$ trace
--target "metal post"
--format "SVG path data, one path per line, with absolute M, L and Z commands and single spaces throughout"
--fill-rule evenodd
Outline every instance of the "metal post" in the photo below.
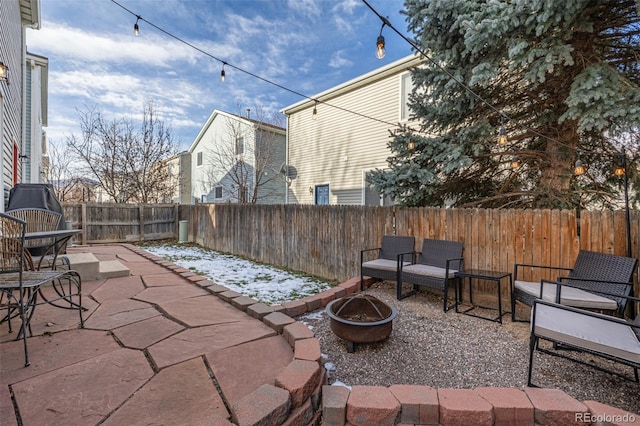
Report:
M 624 172 L 623 181 L 624 190 L 625 212 L 626 239 L 627 247 L 627 257 L 632 257 L 632 247 L 630 225 L 630 209 L 629 205 L 628 182 L 628 168 L 626 151 L 623 149 L 622 156 Z

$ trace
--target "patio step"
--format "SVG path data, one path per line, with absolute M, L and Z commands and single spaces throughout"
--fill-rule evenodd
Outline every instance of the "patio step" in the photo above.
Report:
M 103 279 L 128 276 L 131 275 L 130 269 L 117 260 L 112 260 L 108 261 L 99 261 L 99 276 Z
M 71 268 L 79 273 L 83 282 L 92 281 L 103 279 L 127 276 L 130 276 L 130 270 L 118 260 L 99 261 L 92 253 L 69 253 L 64 256 L 69 259 Z
M 90 281 L 94 281 L 100 279 L 99 264 L 100 263 L 96 257 L 91 253 L 69 253 L 64 255 L 69 261 L 71 268 L 79 273 L 83 282 Z

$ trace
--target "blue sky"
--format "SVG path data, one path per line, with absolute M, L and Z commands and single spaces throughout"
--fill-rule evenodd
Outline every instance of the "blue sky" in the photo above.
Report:
M 163 33 L 144 22 L 139 22 L 140 36 L 134 37 L 132 29 L 137 18 L 109 0 L 41 0 L 42 25 L 40 30 L 27 30 L 28 51 L 49 58 L 49 121 L 47 131 L 49 140 L 58 143 L 71 133 L 79 134 L 77 110 L 96 105 L 108 118 L 129 117 L 138 120 L 146 101 L 153 101 L 159 116 L 170 126 L 181 149 L 187 149 L 211 112 L 216 109 L 237 113 L 260 110 L 266 118 L 303 98 L 226 66 L 226 82 L 220 82 L 221 63 Z M 360 0 L 118 0 L 120 4 L 146 20 L 221 60 L 305 95 L 311 96 L 411 54 L 410 46 L 389 28 L 384 29 L 388 54 L 380 61 L 375 56 L 375 43 L 382 23 Z M 401 31 L 406 32 L 405 16 L 400 14 L 404 0 L 368 0 L 371 5 Z

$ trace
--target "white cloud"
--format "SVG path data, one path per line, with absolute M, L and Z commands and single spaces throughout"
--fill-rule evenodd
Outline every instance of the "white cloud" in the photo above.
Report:
M 332 68 L 340 68 L 349 67 L 353 65 L 353 62 L 343 56 L 346 53 L 345 50 L 339 50 L 333 55 L 328 65 Z
M 321 8 L 316 0 L 288 0 L 287 7 L 298 12 L 299 12 L 308 17 L 315 18 L 319 17 L 321 14 Z

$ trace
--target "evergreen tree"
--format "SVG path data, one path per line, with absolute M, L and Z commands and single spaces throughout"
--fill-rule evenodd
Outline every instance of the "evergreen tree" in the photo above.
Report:
M 636 0 L 510 1 L 494 0 L 405 0 L 408 30 L 415 34 L 415 44 L 432 59 L 413 72 L 414 90 L 409 98 L 413 122 L 390 137 L 388 169 L 374 171 L 368 182 L 378 190 L 403 205 L 422 206 L 572 208 L 595 204 L 609 206 L 616 198 L 620 187 L 612 172 L 617 153 L 624 148 L 629 156 L 628 175 L 631 183 L 640 188 L 637 171 L 639 146 L 638 127 L 640 120 L 640 19 Z M 574 164 L 578 157 L 587 167 L 587 175 L 574 176 Z M 506 129 L 507 141 L 504 145 L 497 144 L 500 127 Z M 519 167 L 512 168 L 512 160 L 519 161 Z

